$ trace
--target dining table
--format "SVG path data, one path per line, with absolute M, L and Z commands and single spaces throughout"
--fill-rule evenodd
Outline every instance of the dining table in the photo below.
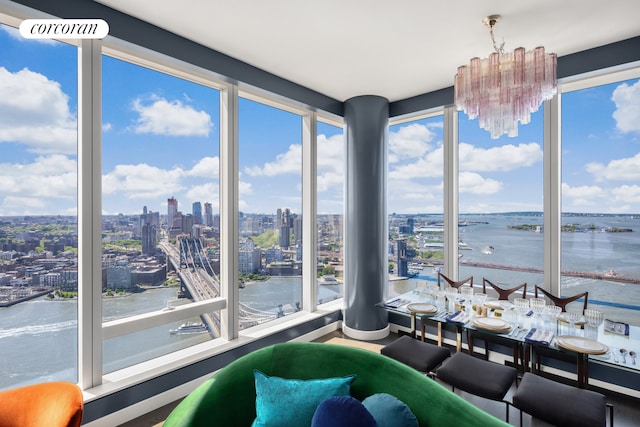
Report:
M 443 327 L 453 328 L 456 332 L 455 351 L 461 351 L 463 346 L 463 334 L 467 335 L 467 347 L 469 354 L 474 354 L 474 338 L 495 340 L 514 349 L 514 366 L 521 370 L 540 374 L 543 357 L 553 357 L 576 360 L 577 387 L 586 388 L 589 383 L 589 363 L 598 363 L 640 373 L 640 360 L 635 360 L 640 352 L 640 328 L 612 319 L 606 319 L 596 326 L 588 325 L 583 316 L 576 319 L 568 319 L 563 312 L 551 318 L 530 311 L 519 315 L 511 302 L 488 299 L 482 303 L 482 307 L 469 304 L 452 306 L 438 301 L 432 293 L 425 289 L 415 289 L 381 302 L 377 306 L 391 312 L 410 317 L 411 337 L 418 338 L 425 340 L 427 323 L 435 324 L 437 331 L 437 344 L 443 346 Z

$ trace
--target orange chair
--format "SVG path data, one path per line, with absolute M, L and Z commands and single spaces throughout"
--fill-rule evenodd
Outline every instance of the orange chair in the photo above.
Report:
M 450 286 L 454 288 L 458 288 L 462 286 L 467 283 L 469 283 L 469 286 L 473 287 L 473 276 L 471 276 L 463 280 L 455 281 L 454 281 L 443 274 L 439 272 L 438 273 L 438 288 L 443 289 L 441 286 L 441 282 L 440 280 L 441 278 Z
M 81 424 L 84 405 L 82 392 L 76 384 L 65 382 L 50 382 L 26 386 L 3 391 L 0 392 L 0 427 L 79 427 Z

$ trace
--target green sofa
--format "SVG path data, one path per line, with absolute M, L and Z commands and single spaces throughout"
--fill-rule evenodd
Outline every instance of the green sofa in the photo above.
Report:
M 415 370 L 395 360 L 373 352 L 356 348 L 331 344 L 298 342 L 277 344 L 253 352 L 234 361 L 222 369 L 186 397 L 172 412 L 162 426 L 167 427 L 208 426 L 250 426 L 256 416 L 255 407 L 255 391 L 253 370 L 257 369 L 270 376 L 300 379 L 324 378 L 355 374 L 356 378 L 351 387 L 351 395 L 360 400 L 376 393 L 389 393 L 407 404 L 417 418 L 421 426 L 509 426 L 506 423 L 474 406 L 438 383 Z

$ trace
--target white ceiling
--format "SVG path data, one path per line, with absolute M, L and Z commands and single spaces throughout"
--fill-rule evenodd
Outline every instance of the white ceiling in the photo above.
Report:
M 482 19 L 489 14 L 499 14 L 503 17 L 494 30 L 498 42 L 505 41 L 505 50 L 512 50 L 520 46 L 530 49 L 541 45 L 560 56 L 640 35 L 640 0 L 459 0 L 439 1 L 419 0 L 181 0 L 99 0 L 99 2 L 296 83 L 342 101 L 357 95 L 381 95 L 393 101 L 452 86 L 456 68 L 475 56 L 485 57 L 493 51 L 491 39 Z

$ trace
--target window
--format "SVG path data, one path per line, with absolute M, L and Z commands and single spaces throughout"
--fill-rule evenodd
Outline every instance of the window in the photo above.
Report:
M 104 55 L 103 60 L 102 206 L 103 210 L 103 319 L 108 321 L 174 307 L 219 296 L 219 92 L 212 88 Z M 203 313 L 193 317 L 104 340 L 105 373 L 209 340 L 219 335 L 218 313 Z
M 474 276 L 474 285 L 481 286 L 483 277 L 502 287 L 512 287 L 526 282 L 530 291 L 537 284 L 543 284 L 543 195 L 543 106 L 532 115 L 530 124 L 519 126 L 519 135 L 512 138 L 505 136 L 492 140 L 489 133 L 478 126 L 477 120 L 469 120 L 463 112 L 459 112 L 459 279 Z M 489 296 L 495 296 L 492 292 L 487 291 Z
M 78 239 L 77 232 L 77 142 L 78 136 L 77 113 L 77 47 L 59 42 L 24 40 L 17 29 L 0 24 L 0 160 L 0 302 L 0 359 L 4 362 L 0 371 L 0 389 L 52 380 L 77 382 L 77 301 L 78 281 L 77 258 Z
M 300 310 L 302 302 L 302 184 L 301 180 L 302 164 L 302 116 L 246 98 L 239 98 L 239 235 L 240 311 L 240 329 L 246 328 L 281 317 Z
M 342 128 L 320 122 L 318 126 L 317 151 L 317 230 L 318 240 L 317 255 L 318 273 L 318 303 L 328 302 L 343 296 L 344 292 L 344 236 L 343 232 L 344 220 L 344 165 L 344 133 Z
M 640 82 L 638 78 L 569 92 L 562 95 L 562 258 L 561 295 L 568 296 L 584 291 L 589 291 L 589 306 L 605 312 L 605 318 L 640 325 L 640 293 L 637 286 L 640 281 L 640 271 L 635 255 L 640 247 L 640 208 L 639 191 L 640 171 L 638 167 L 640 127 Z
M 444 162 L 443 139 L 443 115 L 436 116 L 390 126 L 389 131 L 388 164 L 388 200 L 387 208 L 389 220 L 389 273 L 391 277 L 389 295 L 403 292 L 412 287 L 425 285 L 425 281 L 434 281 L 443 260 L 443 172 Z M 399 282 L 396 278 L 406 278 Z

